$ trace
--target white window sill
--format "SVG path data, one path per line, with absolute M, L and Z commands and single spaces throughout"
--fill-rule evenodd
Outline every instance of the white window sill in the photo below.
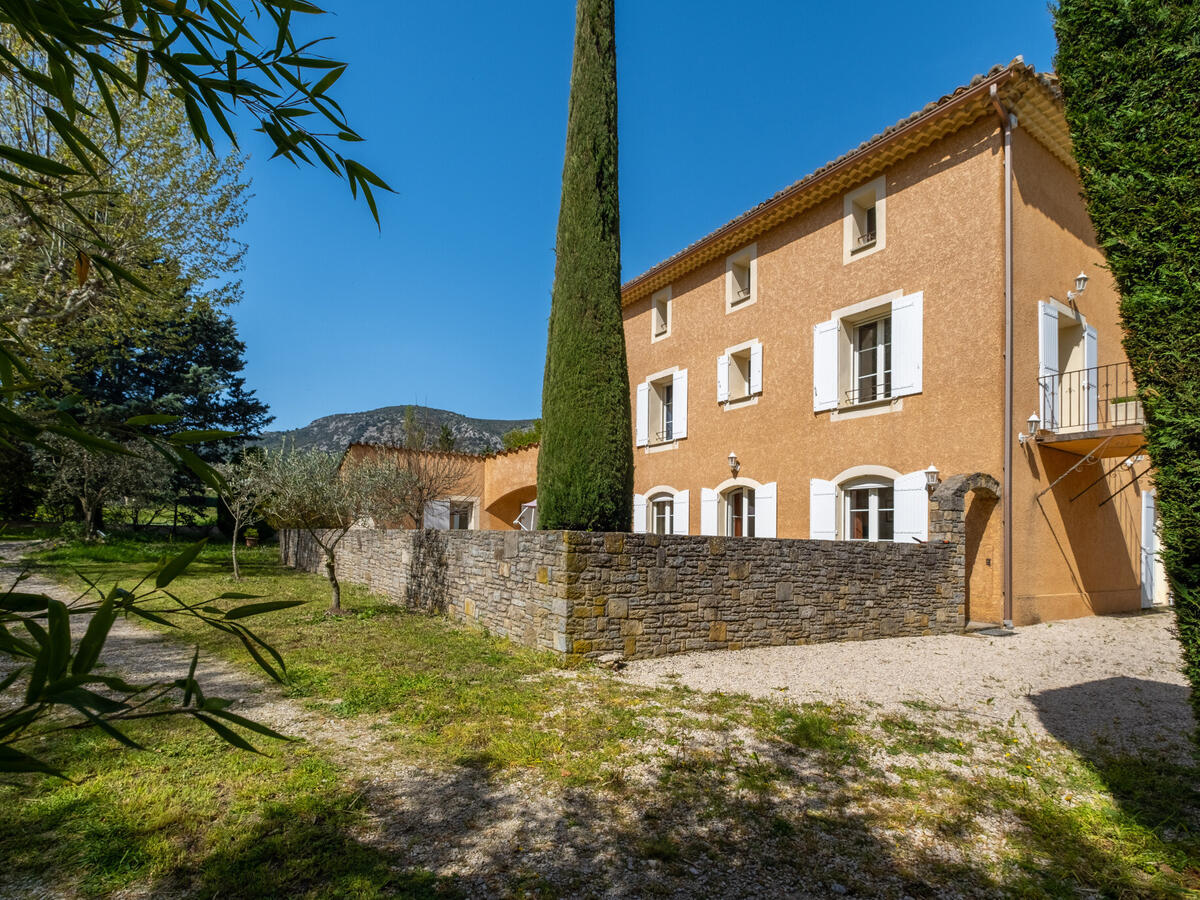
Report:
M 679 438 L 671 441 L 658 442 L 649 444 L 644 448 L 647 454 L 667 451 L 677 449 L 679 442 Z
M 756 405 L 760 395 L 756 394 L 750 396 L 722 401 L 721 404 L 726 412 L 744 407 Z
M 899 397 L 843 406 L 834 409 L 831 414 L 831 421 L 837 421 L 843 419 L 856 419 L 903 410 L 903 398 Z

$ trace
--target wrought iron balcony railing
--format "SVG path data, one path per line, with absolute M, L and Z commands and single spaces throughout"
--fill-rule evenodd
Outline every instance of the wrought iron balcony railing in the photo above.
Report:
M 1144 414 L 1136 393 L 1136 386 L 1128 363 L 1118 363 L 1046 376 L 1039 378 L 1041 405 L 1042 428 L 1059 433 L 1075 431 L 1093 431 L 1132 425 L 1144 425 Z

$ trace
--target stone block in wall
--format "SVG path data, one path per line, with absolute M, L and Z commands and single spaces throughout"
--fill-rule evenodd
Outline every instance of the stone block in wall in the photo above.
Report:
M 648 575 L 648 590 L 653 593 L 657 593 L 675 590 L 677 583 L 677 574 L 674 569 L 660 568 L 654 568 L 649 570 Z

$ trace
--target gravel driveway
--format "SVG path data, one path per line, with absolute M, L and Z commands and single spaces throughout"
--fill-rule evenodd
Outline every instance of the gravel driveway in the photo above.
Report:
M 1172 611 L 1158 610 L 1138 615 L 1094 617 L 1022 627 L 1012 636 L 951 635 L 751 649 L 733 652 L 695 653 L 631 662 L 622 674 L 632 682 L 655 685 L 678 683 L 697 689 L 765 696 L 784 694 L 795 702 L 824 701 L 893 708 L 916 702 L 1004 723 L 1012 721 L 1073 746 L 1183 750 L 1193 725 Z

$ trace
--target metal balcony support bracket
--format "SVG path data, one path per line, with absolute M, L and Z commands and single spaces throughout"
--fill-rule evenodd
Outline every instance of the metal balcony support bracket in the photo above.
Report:
M 1110 469 L 1104 472 L 1075 495 L 1070 498 L 1069 502 L 1073 502 L 1081 497 L 1093 487 L 1098 484 L 1116 471 L 1135 456 L 1142 452 L 1144 445 L 1142 445 Z
M 1099 503 L 1097 508 L 1101 508 L 1105 505 L 1113 500 L 1131 486 L 1137 483 L 1137 478 L 1132 476 L 1132 471 L 1130 481 L 1116 491 L 1111 493 L 1109 497 Z
M 1059 483 L 1077 469 L 1087 463 L 1092 462 L 1098 462 L 1100 458 L 1095 456 L 1113 437 L 1107 437 L 1104 441 L 1085 456 L 1080 459 L 1055 480 L 1051 484 L 1036 495 L 1034 499 L 1038 499 L 1049 492 Z

